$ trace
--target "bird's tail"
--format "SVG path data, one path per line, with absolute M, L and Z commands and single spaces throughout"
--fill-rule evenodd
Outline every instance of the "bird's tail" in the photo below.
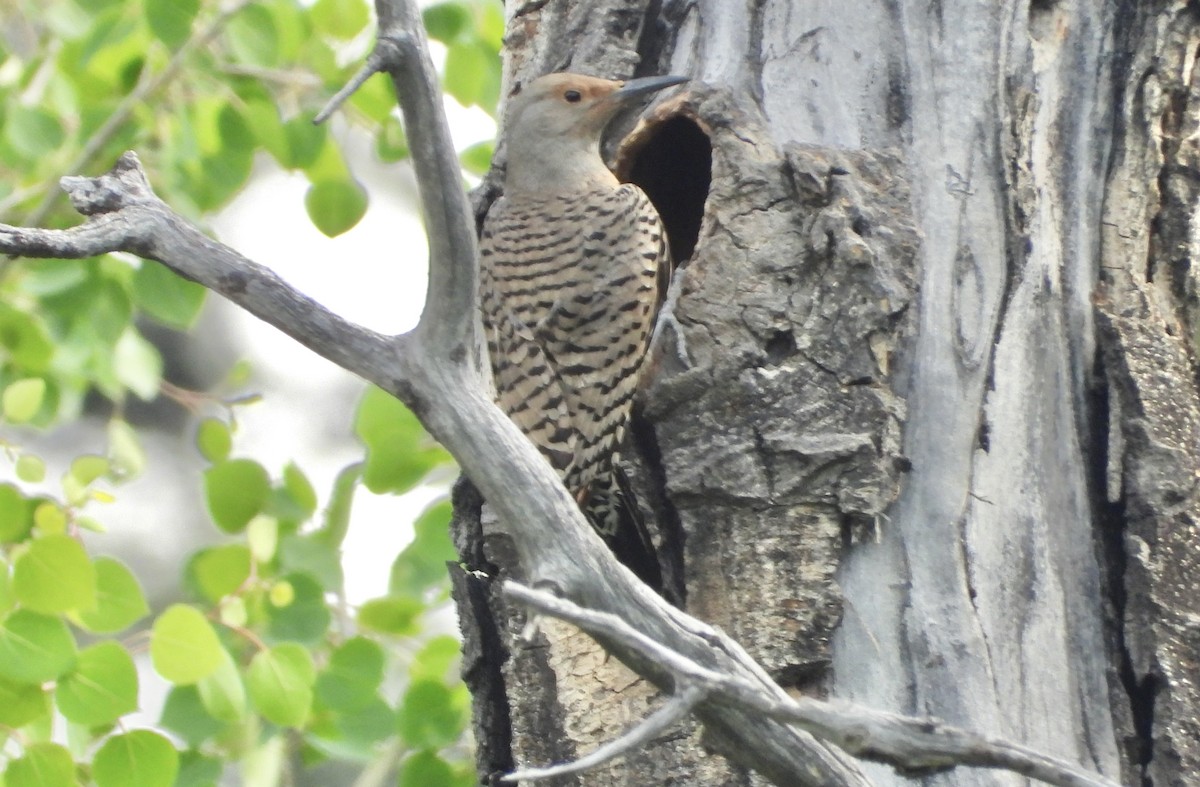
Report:
M 629 479 L 619 465 L 614 462 L 610 472 L 602 473 L 592 482 L 584 513 L 620 562 L 629 568 L 645 583 L 659 593 L 663 592 L 663 579 L 658 555 L 639 509 Z

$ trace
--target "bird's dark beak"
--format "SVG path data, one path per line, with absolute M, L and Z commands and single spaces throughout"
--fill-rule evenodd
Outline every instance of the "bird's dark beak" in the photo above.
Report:
M 680 76 L 655 76 L 641 78 L 625 81 L 623 85 L 610 96 L 619 103 L 625 104 L 639 97 L 659 91 L 664 89 L 690 81 L 688 77 Z

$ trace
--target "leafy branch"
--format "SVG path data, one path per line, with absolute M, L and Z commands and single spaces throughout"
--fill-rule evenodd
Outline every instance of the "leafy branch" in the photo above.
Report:
M 207 45 L 219 35 L 230 19 L 254 0 L 237 0 L 219 13 L 209 24 L 188 38 L 176 51 L 160 71 L 143 76 L 140 82 L 122 100 L 94 133 L 89 138 L 84 146 L 65 168 L 66 172 L 76 172 L 85 169 L 99 152 L 103 150 L 119 132 L 138 106 L 168 84 L 180 74 L 193 52 Z M 53 189 L 47 189 L 41 201 L 24 219 L 24 224 L 35 225 L 42 223 L 49 214 L 58 195 Z

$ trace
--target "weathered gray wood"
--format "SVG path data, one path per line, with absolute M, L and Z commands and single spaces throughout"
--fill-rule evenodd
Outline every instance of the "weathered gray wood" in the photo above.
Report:
M 1096 271 L 1102 186 L 1111 124 L 1106 8 L 1090 3 L 997 3 L 986 6 L 904 4 L 895 14 L 890 45 L 860 47 L 853 34 L 862 24 L 842 10 L 794 22 L 793 29 L 819 28 L 822 41 L 842 42 L 869 64 L 850 72 L 870 85 L 870 75 L 889 74 L 889 90 L 838 90 L 843 115 L 859 125 L 859 145 L 899 137 L 923 231 L 920 334 L 914 348 L 904 449 L 913 465 L 878 554 L 869 546 L 852 551 L 840 577 L 852 610 L 837 640 L 834 670 L 837 692 L 871 704 L 932 712 L 961 724 L 1044 744 L 1112 774 L 1120 769 L 1106 646 L 1090 469 L 1094 464 L 1088 397 L 1093 349 L 1090 295 Z M 946 784 L 1004 784 L 1018 781 L 1009 775 L 974 773 L 940 779 Z
M 612 67 L 704 74 L 681 101 L 662 107 L 623 158 L 630 174 L 652 177 L 672 147 L 695 166 L 701 137 L 713 163 L 703 203 L 682 193 L 676 222 L 703 211 L 658 377 L 648 386 L 635 466 L 685 605 L 734 630 L 779 681 L 795 689 L 860 698 L 880 709 L 938 714 L 965 728 L 1011 736 L 1109 774 L 1185 785 L 1197 770 L 1197 531 L 1200 521 L 1200 400 L 1196 365 L 1200 280 L 1194 262 L 1200 112 L 1194 78 L 1200 22 L 1188 3 L 1095 7 L 1065 0 L 991 7 L 706 2 L 634 5 L 527 2 L 513 16 L 533 41 L 541 19 L 569 21 L 537 57 L 512 62 L 527 71 L 572 48 Z M 522 617 L 496 600 L 487 583 L 516 570 L 585 606 L 619 615 L 630 627 L 698 665 L 782 701 L 783 693 L 734 642 L 648 593 L 604 551 L 549 468 L 484 395 L 473 350 L 474 245 L 412 4 L 379 0 L 383 32 L 378 64 L 393 68 L 422 173 L 435 270 L 422 326 L 406 337 L 382 337 L 350 324 L 182 221 L 151 194 L 132 157 L 103 178 L 67 182 L 88 225 L 68 232 L 0 227 L 0 251 L 74 257 L 119 248 L 165 262 L 401 397 L 457 456 L 496 510 L 500 524 L 484 525 L 461 494 L 458 537 L 468 563 L 492 576 L 458 578 L 469 632 L 468 668 L 494 705 L 479 712 L 487 762 L 571 757 L 645 714 L 656 686 L 669 689 L 673 672 L 619 638 L 600 638 L 632 673 L 572 632 L 546 623 L 531 645 L 512 648 Z M 781 784 L 866 784 L 864 774 L 826 746 L 745 704 L 706 698 L 696 710 L 722 760 L 697 744 L 691 730 L 601 775 L 593 783 L 757 783 L 746 766 Z M 1003 784 L 1016 778 L 957 770 L 930 783 Z M 1097 301 L 1105 377 L 1094 374 L 1093 296 Z M 871 771 L 879 785 L 901 781 L 888 770 Z M 658 13 L 668 24 L 637 22 L 633 14 Z
M 638 446 L 649 471 L 641 479 L 677 567 L 688 610 L 727 627 L 781 680 L 898 711 L 936 714 L 964 726 L 1045 746 L 1109 775 L 1136 781 L 1153 732 L 1158 740 L 1150 773 L 1170 784 L 1192 771 L 1197 669 L 1193 573 L 1197 441 L 1185 427 L 1169 438 L 1150 427 L 1161 422 L 1193 424 L 1200 301 L 1191 222 L 1196 205 L 1195 15 L 1184 2 L 1137 5 L 1059 0 L 974 5 L 961 3 L 666 0 L 660 4 L 562 2 L 510 4 L 509 84 L 561 66 L 599 74 L 687 73 L 696 78 L 687 100 L 658 112 L 695 118 L 714 145 L 713 176 L 696 255 L 689 261 L 677 312 L 690 357 L 682 364 L 668 352 L 647 393 Z M 526 730 L 544 747 L 557 731 L 566 757 L 590 739 L 547 703 L 574 675 L 551 669 L 523 678 L 550 691 L 537 694 L 546 724 Z M 1151 297 L 1135 297 L 1141 286 L 1111 287 L 1102 318 L 1107 377 L 1097 374 L 1093 299 L 1102 267 L 1131 268 L 1133 282 L 1154 273 Z M 1173 383 L 1151 397 L 1152 364 L 1132 348 L 1175 343 L 1158 366 Z M 874 314 L 854 314 L 865 334 L 836 305 L 853 293 L 892 301 Z M 927 781 L 942 784 L 1016 784 L 1017 776 L 961 771 Z M 674 741 L 658 751 L 655 774 L 692 768 Z M 886 769 L 872 769 L 877 784 L 908 783 Z M 603 783 L 636 783 L 617 769 L 596 778 Z M 510 701 L 523 708 L 521 681 L 512 682 Z M 865 248 L 873 269 L 849 264 Z

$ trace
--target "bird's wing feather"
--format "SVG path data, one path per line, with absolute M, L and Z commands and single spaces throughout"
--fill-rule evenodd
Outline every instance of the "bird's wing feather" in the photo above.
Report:
M 565 392 L 554 363 L 526 321 L 531 317 L 527 296 L 521 296 L 522 284 L 521 248 L 516 225 L 507 220 L 502 199 L 494 207 L 481 244 L 481 308 L 498 403 L 561 474 L 569 467 L 577 452 L 578 436 L 572 421 Z
M 658 274 L 666 256 L 665 237 L 658 215 L 643 192 L 631 184 L 550 200 L 498 201 L 489 214 L 481 246 L 483 309 L 489 332 L 498 398 L 512 416 L 542 449 L 562 447 L 548 433 L 569 426 L 573 437 L 574 462 L 564 473 L 568 487 L 579 493 L 608 465 L 621 439 L 645 357 L 659 299 Z M 556 410 L 549 414 L 551 423 L 535 423 L 537 415 L 519 409 L 526 406 L 544 408 L 546 398 L 564 401 L 567 421 Z
M 576 243 L 573 280 L 560 292 L 558 306 L 550 310 L 536 327 L 536 334 L 557 368 L 579 438 L 578 455 L 568 486 L 584 488 L 615 461 L 646 356 L 658 301 L 658 269 L 663 260 L 664 235 L 658 215 L 638 187 L 627 184 L 593 200 L 593 208 Z

